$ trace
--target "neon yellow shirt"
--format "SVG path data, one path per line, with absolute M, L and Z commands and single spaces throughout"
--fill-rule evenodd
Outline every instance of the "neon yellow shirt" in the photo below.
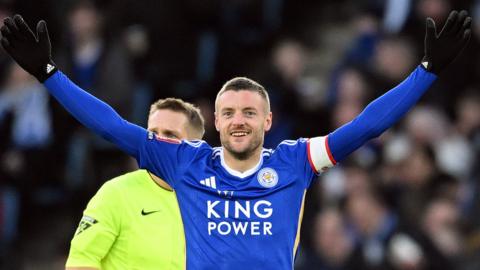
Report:
M 75 234 L 72 240 L 68 259 L 66 263 L 66 267 L 93 267 L 106 270 L 113 269 L 117 270 L 128 269 L 185 269 L 185 242 L 183 226 L 175 193 L 163 189 L 156 184 L 145 170 L 139 170 L 118 177 L 106 182 L 89 202 Z

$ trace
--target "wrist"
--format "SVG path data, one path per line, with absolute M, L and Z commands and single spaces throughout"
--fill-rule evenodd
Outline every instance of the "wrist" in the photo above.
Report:
M 54 74 L 58 69 L 56 66 L 56 65 L 51 59 L 49 62 L 43 65 L 42 66 L 35 76 L 39 82 L 40 81 L 42 83 Z
M 436 68 L 427 56 L 424 56 L 422 60 L 421 61 L 421 66 L 427 71 L 436 75 L 440 74 L 439 73 L 439 69 L 438 71 Z

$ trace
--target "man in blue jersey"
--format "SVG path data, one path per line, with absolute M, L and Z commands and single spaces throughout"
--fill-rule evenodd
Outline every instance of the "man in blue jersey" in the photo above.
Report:
M 418 100 L 436 79 L 443 69 L 456 58 L 469 41 L 471 20 L 466 11 L 453 11 L 441 31 L 437 32 L 433 19 L 427 19 L 427 28 L 425 42 L 425 54 L 421 64 L 400 84 L 371 103 L 352 121 L 339 128 L 326 136 L 282 142 L 275 150 L 263 149 L 264 133 L 270 129 L 272 120 L 267 92 L 261 85 L 247 78 L 236 78 L 229 81 L 223 86 L 216 98 L 215 126 L 220 133 L 222 147 L 213 148 L 203 141 L 180 141 L 158 138 L 152 133 L 121 118 L 111 107 L 79 88 L 58 70 L 51 57 L 51 48 L 45 21 L 39 22 L 35 35 L 19 15 L 6 19 L 1 29 L 3 48 L 26 70 L 44 84 L 52 95 L 78 120 L 96 133 L 116 144 L 119 148 L 136 158 L 140 166 L 167 181 L 176 191 L 185 228 L 187 269 L 292 269 L 299 240 L 300 227 L 306 190 L 317 174 L 341 160 L 369 140 L 376 137 L 400 119 Z

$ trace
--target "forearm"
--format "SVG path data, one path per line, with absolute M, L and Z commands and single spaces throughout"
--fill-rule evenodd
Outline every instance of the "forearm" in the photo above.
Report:
M 115 110 L 105 103 L 91 95 L 73 83 L 69 78 L 59 71 L 58 71 L 43 83 L 48 90 L 62 106 L 74 116 L 77 120 L 97 134 L 110 141 L 115 144 L 130 155 L 137 157 L 138 153 L 138 149 L 142 141 L 147 135 L 147 130 L 128 122 L 118 115 Z
M 429 88 L 436 78 L 434 74 L 426 71 L 420 66 L 415 69 L 410 76 L 397 86 L 372 102 L 355 119 L 339 128 L 333 132 L 328 136 L 328 143 L 332 154 L 335 160 L 339 161 L 343 159 L 369 140 L 378 136 L 398 121 L 408 110 L 414 106 L 421 97 Z

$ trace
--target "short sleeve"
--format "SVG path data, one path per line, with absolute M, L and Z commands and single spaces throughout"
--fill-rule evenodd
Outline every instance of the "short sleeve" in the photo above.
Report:
M 175 188 L 177 179 L 181 179 L 185 170 L 198 155 L 201 150 L 209 146 L 203 141 L 183 141 L 158 137 L 150 131 L 146 140 L 140 148 L 138 162 L 140 168 L 145 169 L 151 172 L 164 180 L 173 187 Z
M 71 243 L 69 254 L 66 264 L 67 267 L 90 267 L 101 268 L 101 261 L 106 256 L 119 233 L 120 229 L 120 217 L 115 214 L 116 210 L 121 202 L 117 201 L 122 197 L 117 195 L 115 187 L 110 180 L 102 186 L 94 197 L 90 201 L 84 211 L 83 216 L 79 224 Z

